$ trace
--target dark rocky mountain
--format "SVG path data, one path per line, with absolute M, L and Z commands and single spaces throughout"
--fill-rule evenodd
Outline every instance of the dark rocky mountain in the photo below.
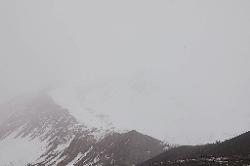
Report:
M 250 164 L 250 133 L 249 131 L 245 133 L 231 139 L 225 141 L 221 143 L 219 142 L 212 144 L 193 146 L 182 146 L 175 148 L 169 150 L 143 163 L 139 166 L 149 166 L 170 165 L 168 166 L 177 165 L 207 165 L 237 165 L 241 166 Z
M 65 109 L 58 105 L 46 94 L 25 97 L 11 101 L 2 105 L 0 108 L 1 121 L 0 122 L 0 165 L 8 166 L 12 165 L 17 166 L 22 166 L 26 165 L 35 166 L 81 166 L 86 165 L 91 166 L 130 166 L 138 164 L 159 154 L 163 151 L 163 146 L 161 141 L 133 130 L 126 132 L 118 132 L 114 130 L 107 130 L 96 128 L 92 128 L 80 123 Z

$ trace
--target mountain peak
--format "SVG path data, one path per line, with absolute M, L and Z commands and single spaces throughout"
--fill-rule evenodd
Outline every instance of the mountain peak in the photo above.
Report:
M 139 163 L 161 152 L 163 148 L 159 140 L 150 137 L 142 134 L 134 130 L 133 131 L 119 132 L 112 130 L 89 126 L 76 120 L 76 119 L 67 108 L 63 107 L 59 104 L 49 95 L 45 93 L 39 95 L 35 95 L 31 97 L 16 99 L 11 102 L 6 103 L 0 110 L 0 114 L 5 116 L 4 117 L 0 126 L 0 165 L 4 165 L 12 163 L 16 166 L 22 166 L 27 164 L 34 165 L 50 166 L 53 165 L 59 166 L 72 165 L 89 165 L 87 164 L 108 166 L 115 165 L 121 165 L 128 166 Z M 27 156 L 23 153 L 27 148 L 31 150 Z M 106 118 L 102 116 L 100 118 Z

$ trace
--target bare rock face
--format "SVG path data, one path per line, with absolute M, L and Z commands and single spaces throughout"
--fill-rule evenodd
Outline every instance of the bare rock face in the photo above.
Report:
M 58 105 L 46 94 L 41 94 L 33 96 L 17 98 L 0 106 L 0 165 L 13 165 L 17 166 L 21 165 L 54 166 L 54 165 L 61 166 L 74 166 L 94 165 L 110 166 L 114 165 L 119 166 L 131 166 L 142 162 L 162 152 L 163 148 L 162 142 L 156 139 L 133 130 L 128 132 L 119 133 L 114 130 L 107 130 L 96 128 L 91 128 L 79 122 L 65 109 Z

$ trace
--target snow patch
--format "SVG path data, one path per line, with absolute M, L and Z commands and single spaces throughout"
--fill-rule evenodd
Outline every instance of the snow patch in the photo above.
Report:
M 3 140 L 0 140 L 0 164 L 1 166 L 10 165 L 19 166 L 23 166 L 34 161 L 40 157 L 46 150 L 46 148 L 47 144 L 45 142 L 41 142 L 38 138 L 32 139 L 29 137 L 19 137 L 15 138 L 15 137 L 18 133 L 18 131 L 14 132 Z
M 92 145 L 84 154 L 80 153 L 69 163 L 65 166 L 74 166 L 74 164 L 81 160 L 83 157 L 87 156 L 87 154 L 93 149 Z
M 81 100 L 78 95 L 76 89 L 72 88 L 67 88 L 63 87 L 65 88 L 59 88 L 51 91 L 49 94 L 51 96 L 55 103 L 56 103 L 64 108 L 68 109 L 68 110 L 72 116 L 73 115 L 77 120 L 79 122 L 89 127 L 90 128 L 98 128 L 104 130 L 112 129 L 113 127 L 108 115 L 102 112 L 99 112 L 86 106 Z

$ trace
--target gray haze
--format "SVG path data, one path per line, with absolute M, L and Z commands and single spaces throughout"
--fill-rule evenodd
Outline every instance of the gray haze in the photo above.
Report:
M 123 1 L 43 0 L 39 1 L 31 0 L 0 0 L 0 101 L 3 102 L 18 94 L 49 87 L 56 87 L 60 85 L 73 82 L 79 84 L 86 81 L 109 81 L 114 83 L 119 82 L 133 82 L 133 88 L 143 96 L 149 94 L 156 97 L 146 103 L 140 103 L 153 110 L 144 110 L 145 114 L 136 118 L 142 131 L 161 139 L 165 138 L 175 143 L 194 144 L 223 139 L 250 129 L 250 11 L 250 0 L 236 0 L 178 1 L 171 0 L 165 1 L 135 1 L 129 0 Z M 136 108 L 127 110 L 130 114 L 136 112 Z

